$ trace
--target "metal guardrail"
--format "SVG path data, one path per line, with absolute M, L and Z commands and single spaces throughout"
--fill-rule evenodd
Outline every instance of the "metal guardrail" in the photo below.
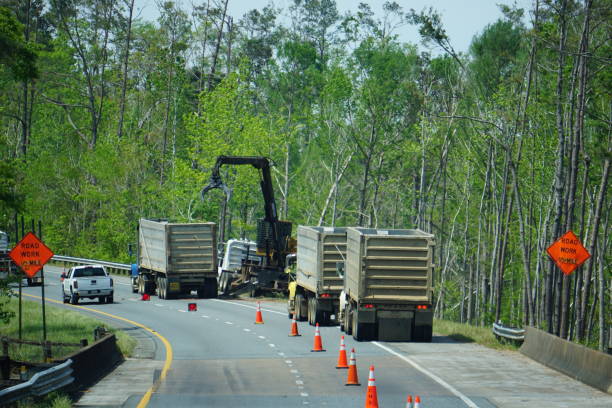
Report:
M 87 265 L 94 264 L 101 265 L 108 269 L 110 273 L 129 275 L 131 270 L 131 265 L 105 261 L 91 259 L 72 257 L 60 255 L 55 255 L 52 257 L 52 261 L 59 262 L 63 262 L 69 264 L 83 265 Z
M 0 405 L 17 401 L 32 396 L 42 396 L 61 388 L 73 382 L 75 378 L 71 375 L 73 371 L 71 365 L 73 360 L 69 359 L 63 363 L 36 374 L 28 381 L 2 390 L 0 390 Z
M 519 341 L 524 341 L 525 333 L 525 329 L 519 329 L 506 327 L 500 323 L 493 323 L 493 327 L 492 330 L 494 334 L 498 337 L 502 337 L 507 339 Z

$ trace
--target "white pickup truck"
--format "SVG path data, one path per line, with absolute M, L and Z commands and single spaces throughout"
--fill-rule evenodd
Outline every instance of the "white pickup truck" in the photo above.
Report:
M 108 274 L 103 266 L 99 265 L 88 265 L 84 266 L 77 266 L 73 267 L 66 273 L 62 273 L 62 295 L 64 304 L 68 302 L 74 305 L 78 304 L 79 299 L 86 298 L 98 298 L 100 303 L 113 303 L 113 297 L 114 291 L 113 284 L 113 280 Z

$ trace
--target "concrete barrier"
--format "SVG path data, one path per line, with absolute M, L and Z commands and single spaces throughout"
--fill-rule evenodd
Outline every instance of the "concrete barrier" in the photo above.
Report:
M 521 353 L 549 367 L 565 374 L 575 379 L 612 395 L 612 356 L 562 339 L 548 333 L 532 327 L 526 327 L 525 341 L 520 349 Z
M 114 369 L 115 366 L 123 360 L 123 356 L 116 343 L 116 336 L 112 334 L 104 337 L 88 346 L 81 349 L 71 354 L 54 361 L 58 362 L 62 362 L 72 358 L 72 367 L 75 380 L 71 387 L 70 392 L 89 387 Z

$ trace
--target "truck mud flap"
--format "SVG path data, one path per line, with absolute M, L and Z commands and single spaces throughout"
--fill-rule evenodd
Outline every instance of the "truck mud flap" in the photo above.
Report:
M 378 339 L 381 341 L 411 341 L 413 338 L 413 325 L 415 317 L 414 312 L 410 311 L 386 311 L 382 310 L 378 312 Z
M 181 292 L 182 286 L 181 288 L 181 283 L 179 278 L 171 278 L 168 278 L 167 286 L 168 285 L 167 289 L 169 293 L 178 294 Z
M 414 325 L 414 332 L 413 341 L 418 342 L 431 342 L 432 340 L 433 311 L 430 310 L 426 311 L 420 311 L 415 314 Z

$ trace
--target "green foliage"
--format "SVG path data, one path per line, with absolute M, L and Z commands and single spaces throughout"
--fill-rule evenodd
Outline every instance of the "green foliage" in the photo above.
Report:
M 15 79 L 20 80 L 33 79 L 38 77 L 38 71 L 36 66 L 37 58 L 36 53 L 31 45 L 25 42 L 22 33 L 23 27 L 10 10 L 4 7 L 0 7 L 0 66 L 6 66 L 11 72 Z

